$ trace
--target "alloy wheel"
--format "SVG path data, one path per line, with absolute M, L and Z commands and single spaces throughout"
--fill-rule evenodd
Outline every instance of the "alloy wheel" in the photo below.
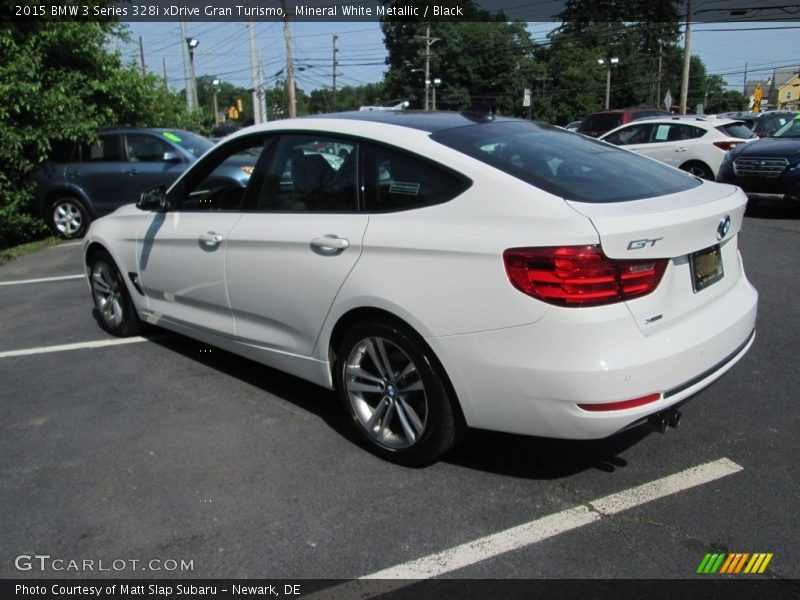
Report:
M 60 202 L 53 207 L 53 222 L 56 230 L 65 237 L 73 237 L 81 230 L 83 223 L 83 216 L 79 208 L 73 202 Z
M 344 366 L 343 380 L 348 401 L 358 423 L 374 442 L 386 448 L 400 450 L 409 448 L 419 441 L 426 427 L 428 416 L 428 398 L 420 372 L 414 362 L 402 348 L 386 338 L 374 336 L 363 339 L 354 345 Z
M 117 328 L 122 324 L 124 317 L 124 306 L 121 288 L 113 268 L 103 261 L 98 261 L 93 265 L 91 273 L 91 287 L 95 305 L 102 318 L 109 328 Z

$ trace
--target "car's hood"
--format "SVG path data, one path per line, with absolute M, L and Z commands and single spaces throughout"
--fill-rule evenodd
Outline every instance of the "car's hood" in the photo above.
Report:
M 763 138 L 740 146 L 732 154 L 732 158 L 747 157 L 785 157 L 791 162 L 795 159 L 800 159 L 800 138 Z

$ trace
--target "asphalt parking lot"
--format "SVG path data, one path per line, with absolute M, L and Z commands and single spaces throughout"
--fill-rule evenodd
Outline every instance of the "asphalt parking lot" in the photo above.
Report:
M 683 407 L 683 424 L 663 435 L 640 429 L 600 442 L 563 442 L 474 431 L 452 455 L 426 469 L 407 469 L 381 461 L 360 448 L 350 434 L 334 393 L 181 336 L 158 331 L 120 345 L 93 320 L 88 289 L 81 273 L 80 245 L 66 244 L 0 266 L 0 577 L 353 578 L 377 574 L 389 577 L 510 578 L 708 578 L 695 572 L 707 552 L 773 553 L 763 577 L 788 581 L 800 577 L 800 483 L 797 459 L 800 454 L 797 353 L 800 348 L 800 207 L 765 203 L 749 213 L 739 242 L 748 275 L 760 292 L 757 340 L 748 355 L 728 374 Z M 141 570 L 139 566 L 108 572 L 17 568 L 19 555 L 45 555 L 66 560 L 191 561 L 191 570 Z

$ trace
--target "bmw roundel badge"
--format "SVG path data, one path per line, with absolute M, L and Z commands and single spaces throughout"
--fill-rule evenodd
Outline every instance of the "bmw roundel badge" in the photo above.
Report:
M 731 225 L 731 220 L 729 215 L 725 215 L 720 221 L 717 228 L 717 239 L 722 240 L 728 233 L 730 229 Z

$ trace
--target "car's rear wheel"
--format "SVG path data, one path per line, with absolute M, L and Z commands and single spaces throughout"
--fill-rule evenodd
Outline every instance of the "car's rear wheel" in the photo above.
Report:
M 715 175 L 709 166 L 704 163 L 697 161 L 690 161 L 681 166 L 681 169 L 690 173 L 691 174 L 706 180 L 715 181 Z
M 121 275 L 112 258 L 105 251 L 97 251 L 91 257 L 89 261 L 90 285 L 96 313 L 96 317 L 101 326 L 111 334 L 122 337 L 134 335 L 142 329 L 142 325 Z
M 454 445 L 462 429 L 457 418 L 455 404 L 437 360 L 422 338 L 408 328 L 398 323 L 380 320 L 361 323 L 351 328 L 345 335 L 339 347 L 337 357 L 337 386 L 342 401 L 359 436 L 374 453 L 390 461 L 410 466 L 420 466 L 434 461 Z
M 67 239 L 80 238 L 85 234 L 91 219 L 81 201 L 74 197 L 69 195 L 57 198 L 51 205 L 49 213 L 48 222 L 53 232 L 58 235 Z

